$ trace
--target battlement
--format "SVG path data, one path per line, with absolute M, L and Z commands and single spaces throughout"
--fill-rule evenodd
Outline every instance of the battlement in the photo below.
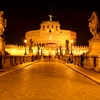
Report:
M 72 46 L 72 51 L 74 55 L 80 55 L 89 51 L 89 47 L 87 46 Z
M 6 50 L 9 54 L 10 52 L 10 55 L 24 55 L 25 50 L 25 46 L 23 45 L 19 45 L 7 44 L 5 47 L 5 52 Z M 28 53 L 28 48 L 26 48 L 27 50 Z
M 73 49 L 88 49 L 90 47 L 86 46 L 73 46 Z
M 5 48 L 6 51 L 12 55 L 24 55 L 25 50 L 25 46 L 23 45 L 19 45 L 7 44 Z M 87 46 L 72 46 L 72 51 L 74 55 L 80 55 L 89 51 L 89 47 Z M 26 47 L 27 51 L 27 55 L 28 53 L 28 49 L 30 48 Z
M 26 48 L 25 47 L 24 45 L 19 45 L 7 44 L 6 47 L 9 48 L 9 47 L 12 48 L 24 48 L 22 47 Z

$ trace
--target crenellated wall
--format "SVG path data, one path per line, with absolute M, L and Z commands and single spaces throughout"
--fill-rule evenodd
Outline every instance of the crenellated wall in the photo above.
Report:
M 73 55 L 80 55 L 89 51 L 89 47 L 87 46 L 72 46 L 72 49 Z
M 9 55 L 24 55 L 25 51 L 25 46 L 23 45 L 19 45 L 7 44 L 5 49 L 6 51 L 7 52 L 11 54 Z M 84 53 L 88 52 L 89 48 L 88 46 L 72 46 L 72 50 L 73 55 L 80 55 Z M 37 54 L 36 53 L 37 48 L 35 47 L 31 48 L 33 49 L 33 54 Z M 41 47 L 40 51 L 41 49 L 44 50 L 46 49 L 46 52 L 48 52 L 47 49 L 47 47 Z M 29 48 L 27 46 L 26 49 L 27 55 L 28 53 Z M 53 51 L 54 53 L 54 48 Z M 70 50 L 71 52 L 71 49 L 69 49 Z
M 5 47 L 5 51 L 9 53 L 11 55 L 24 55 L 25 51 L 25 46 L 23 45 L 19 45 L 7 44 Z M 28 55 L 28 48 L 26 48 L 26 51 Z

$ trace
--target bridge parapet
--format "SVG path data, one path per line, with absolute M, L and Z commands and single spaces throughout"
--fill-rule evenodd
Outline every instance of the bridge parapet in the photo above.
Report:
M 23 63 L 30 62 L 34 62 L 32 61 L 37 60 L 37 57 L 35 56 L 15 56 L 7 55 L 3 55 L 5 56 L 0 56 L 0 68 L 4 68 L 4 69 L 9 67 L 18 65 Z

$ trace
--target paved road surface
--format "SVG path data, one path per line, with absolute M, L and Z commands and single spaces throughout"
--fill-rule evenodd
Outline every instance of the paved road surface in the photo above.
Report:
M 29 66 L 15 71 L 9 74 L 0 77 L 0 100 L 100 100 L 100 86 L 89 79 L 80 74 L 73 70 L 61 63 L 57 62 L 54 62 L 52 59 L 49 63 L 48 60 L 42 60 L 42 61 Z

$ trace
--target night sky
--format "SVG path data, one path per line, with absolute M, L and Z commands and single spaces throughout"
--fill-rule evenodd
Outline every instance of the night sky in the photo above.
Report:
M 100 12 L 99 1 L 93 0 L 90 2 L 87 0 L 82 0 L 78 1 L 74 0 L 58 0 L 33 0 L 29 1 L 29 0 L 25 2 L 25 0 L 21 1 L 23 0 L 18 1 L 14 0 L 11 2 L 6 1 L 2 0 L 4 1 L 0 1 L 0 10 L 3 11 L 4 11 L 4 18 L 8 19 L 7 20 L 7 26 L 5 29 L 4 33 L 6 36 L 6 43 L 9 44 L 24 44 L 23 41 L 25 37 L 25 32 L 32 30 L 35 30 L 40 29 L 40 23 L 43 21 L 49 20 L 48 14 L 49 16 L 50 12 L 50 8 L 52 7 L 52 11 L 53 19 L 55 21 L 59 21 L 60 25 L 61 25 L 61 29 L 71 30 L 76 32 L 77 34 L 77 40 L 76 45 L 88 45 L 88 40 L 92 38 L 92 33 L 90 33 L 88 25 L 88 20 L 91 16 L 92 12 L 93 11 L 97 12 L 99 20 L 100 14 Z

